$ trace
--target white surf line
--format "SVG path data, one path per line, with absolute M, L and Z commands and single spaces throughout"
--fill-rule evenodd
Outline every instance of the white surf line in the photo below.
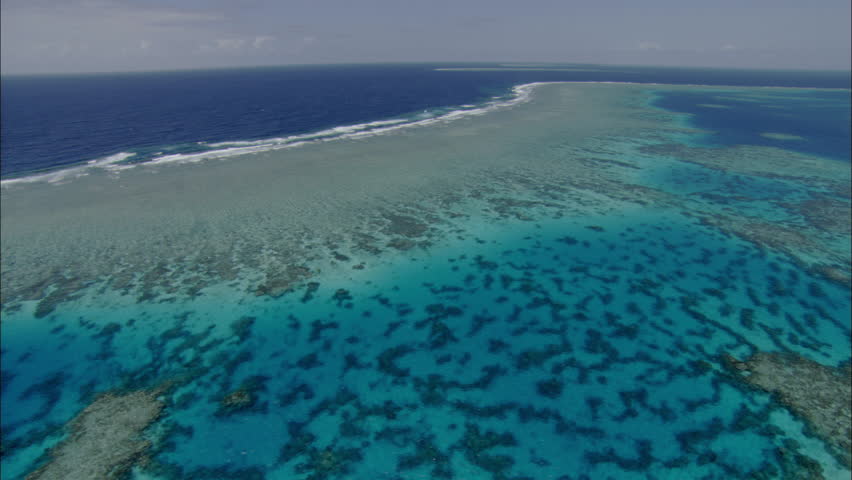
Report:
M 512 98 L 488 102 L 478 108 L 469 108 L 469 104 L 443 114 L 419 120 L 410 120 L 395 118 L 350 125 L 344 125 L 309 133 L 251 141 L 230 141 L 207 144 L 212 147 L 221 146 L 228 148 L 194 153 L 165 155 L 132 165 L 112 165 L 136 154 L 125 152 L 63 169 L 0 181 L 0 187 L 9 187 L 14 185 L 39 182 L 56 183 L 87 175 L 90 168 L 101 168 L 115 173 L 140 166 L 152 166 L 173 163 L 195 163 L 209 159 L 220 159 L 249 154 L 304 146 L 308 144 L 346 139 L 361 138 L 385 134 L 405 128 L 417 127 L 452 121 L 470 116 L 481 115 L 491 111 L 520 104 L 529 100 L 533 90 L 536 86 L 563 82 L 533 82 L 512 87 Z
M 128 152 L 121 152 L 116 154 L 89 161 L 85 163 L 58 170 L 35 174 L 23 177 L 0 180 L 0 187 L 4 188 L 20 184 L 40 182 L 44 182 L 54 184 L 62 183 L 63 181 L 87 175 L 91 169 L 98 168 L 110 171 L 117 171 L 128 168 L 132 168 L 132 165 L 124 166 L 115 164 L 123 161 L 137 154 Z
M 39 182 L 56 183 L 86 175 L 86 170 L 92 168 L 100 168 L 116 173 L 122 170 L 149 165 L 160 165 L 170 163 L 194 163 L 209 159 L 220 159 L 249 154 L 298 147 L 314 143 L 356 138 L 364 138 L 388 133 L 403 129 L 448 122 L 467 117 L 481 115 L 495 110 L 513 106 L 529 101 L 535 88 L 545 85 L 566 84 L 605 84 L 662 87 L 694 87 L 716 89 L 759 89 L 829 91 L 847 91 L 852 89 L 815 87 L 757 86 L 688 84 L 678 84 L 651 82 L 598 81 L 551 81 L 520 84 L 512 87 L 513 96 L 505 100 L 488 102 L 478 108 L 456 109 L 441 115 L 420 120 L 390 119 L 335 127 L 310 133 L 252 141 L 229 141 L 207 144 L 212 147 L 223 146 L 230 148 L 185 154 L 172 154 L 154 158 L 148 161 L 130 165 L 112 165 L 136 154 L 123 152 L 64 169 L 17 178 L 8 179 L 0 181 L 0 188 L 19 184 Z
M 514 86 L 512 90 L 513 96 L 505 100 L 488 102 L 478 108 L 466 108 L 456 109 L 437 116 L 418 120 L 392 119 L 335 127 L 317 132 L 264 140 L 221 142 L 210 146 L 234 146 L 226 149 L 188 154 L 177 154 L 156 158 L 146 162 L 137 164 L 138 166 L 157 165 L 167 163 L 192 163 L 207 159 L 226 158 L 251 153 L 256 153 L 298 147 L 314 143 L 351 139 L 357 139 L 380 135 L 404 129 L 448 122 L 471 116 L 481 115 L 495 110 L 520 104 L 528 101 L 534 88 L 540 85 L 562 82 L 534 82 Z

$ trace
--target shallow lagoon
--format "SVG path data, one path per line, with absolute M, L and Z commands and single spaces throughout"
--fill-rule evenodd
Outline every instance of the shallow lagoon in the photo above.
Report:
M 358 140 L 345 140 L 200 164 L 144 166 L 116 173 L 95 173 L 59 185 L 33 184 L 3 189 L 3 476 L 16 479 L 48 461 L 47 451 L 68 436 L 63 426 L 101 393 L 164 388 L 162 415 L 144 432 L 153 445 L 131 471 L 136 478 L 752 478 L 793 478 L 820 470 L 824 478 L 848 478 L 849 466 L 796 410 L 741 379 L 723 355 L 743 360 L 758 352 L 783 352 L 836 368 L 850 360 L 849 224 L 849 180 L 848 163 L 772 147 L 743 146 L 707 148 L 703 134 L 678 115 L 651 107 L 657 86 L 558 84 L 538 86 L 529 102 L 480 115 Z M 765 104 L 784 89 L 758 89 Z

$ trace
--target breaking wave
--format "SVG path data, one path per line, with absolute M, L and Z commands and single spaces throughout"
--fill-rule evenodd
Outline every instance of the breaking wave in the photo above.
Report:
M 39 173 L 32 174 L 27 176 L 7 179 L 0 181 L 0 186 L 6 187 L 18 184 L 41 182 L 56 184 L 87 175 L 95 170 L 118 171 L 128 168 L 132 168 L 132 165 L 120 164 L 137 154 L 130 152 L 122 152 L 111 155 L 66 168 Z
M 178 147 L 168 148 L 146 155 L 141 155 L 136 152 L 123 152 L 64 168 L 0 181 L 0 186 L 7 187 L 14 185 L 39 182 L 58 184 L 101 170 L 116 174 L 123 170 L 149 165 L 159 165 L 173 163 L 191 163 L 303 146 L 307 144 L 345 139 L 362 138 L 385 134 L 403 129 L 454 121 L 462 118 L 484 114 L 494 110 L 513 106 L 527 101 L 536 86 L 552 82 L 536 82 L 514 86 L 508 95 L 496 96 L 479 105 L 467 104 L 455 107 L 432 109 L 402 117 L 334 127 L 314 132 L 257 140 L 239 140 L 211 143 L 199 142 L 179 153 L 168 153 L 168 149 L 177 151 Z

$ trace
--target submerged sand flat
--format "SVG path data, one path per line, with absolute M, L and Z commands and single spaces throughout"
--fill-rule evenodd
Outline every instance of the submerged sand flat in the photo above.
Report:
M 18 407 L 4 418 L 4 467 L 22 477 L 46 465 L 39 456 L 60 440 L 59 426 L 97 402 L 91 392 L 140 391 L 170 380 L 150 457 L 135 469 L 154 478 L 585 478 L 761 478 L 848 478 L 847 444 L 835 438 L 845 425 L 826 427 L 796 406 L 821 401 L 830 383 L 803 379 L 794 401 L 781 401 L 730 374 L 727 365 L 781 351 L 792 363 L 841 370 L 850 360 L 850 176 L 848 163 L 758 145 L 712 149 L 689 142 L 699 131 L 685 125 L 682 117 L 647 106 L 656 89 L 700 88 L 604 84 L 549 84 L 536 87 L 530 101 L 481 114 L 360 139 L 345 139 L 271 152 L 184 164 L 142 165 L 115 173 L 97 172 L 59 184 L 21 184 L 2 189 L 3 391 Z M 769 101 L 775 89 L 737 89 Z

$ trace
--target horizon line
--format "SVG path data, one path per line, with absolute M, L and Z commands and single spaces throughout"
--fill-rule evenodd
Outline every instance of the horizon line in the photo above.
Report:
M 515 65 L 519 72 L 528 69 L 533 72 L 531 65 L 544 66 L 578 66 L 602 68 L 657 68 L 679 70 L 712 70 L 735 71 L 787 72 L 810 73 L 827 73 L 852 75 L 852 69 L 773 68 L 757 67 L 695 66 L 659 65 L 627 64 L 607 64 L 564 62 L 484 61 L 472 61 L 468 62 L 460 61 L 433 61 L 389 62 L 371 61 L 365 62 L 268 64 L 233 66 L 192 67 L 180 68 L 171 68 L 143 70 L 106 70 L 71 72 L 26 72 L 4 73 L 0 69 L 0 77 L 50 77 L 75 76 L 148 74 L 159 73 L 179 73 L 213 71 L 242 70 L 272 68 L 337 67 L 380 66 L 416 66 L 420 65 L 434 67 L 441 65 L 465 66 L 480 65 L 492 65 L 504 66 Z

